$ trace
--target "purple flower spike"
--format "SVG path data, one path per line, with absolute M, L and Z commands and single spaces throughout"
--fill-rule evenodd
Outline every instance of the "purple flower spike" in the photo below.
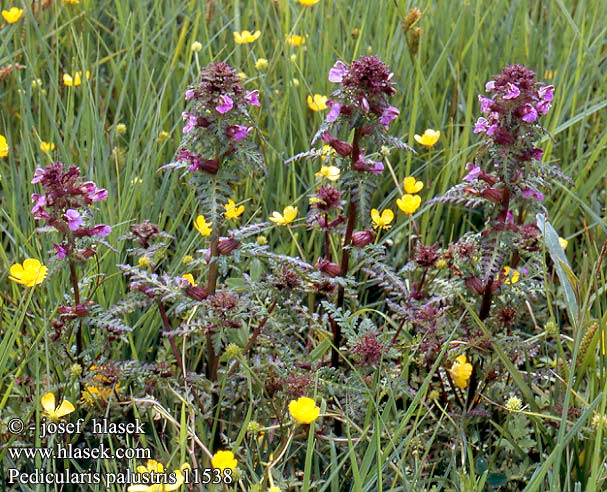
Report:
M 385 128 L 387 131 L 390 124 L 393 120 L 397 118 L 400 112 L 397 108 L 393 106 L 388 106 L 390 107 L 385 108 L 382 114 L 379 119 L 379 121 Z
M 480 133 L 485 133 L 488 131 L 489 127 L 489 123 L 487 119 L 483 117 L 479 117 L 479 118 L 475 124 L 474 128 L 473 133 L 477 134 Z
M 504 99 L 509 100 L 517 98 L 520 94 L 520 92 L 519 88 L 515 85 L 509 82 L 508 84 L 507 82 L 507 91 L 505 95 L 503 97 Z
M 220 105 L 216 106 L 216 111 L 221 114 L 224 114 L 228 112 L 233 108 L 234 104 L 233 99 L 226 95 L 221 95 L 220 97 L 221 101 Z
M 541 99 L 546 102 L 549 102 L 553 100 L 554 92 L 555 89 L 553 85 L 552 85 L 542 87 L 538 90 L 538 94 Z
M 467 163 L 466 165 L 466 169 L 470 171 L 466 176 L 464 176 L 463 180 L 468 181 L 472 181 L 478 178 L 481 173 L 481 169 L 480 166 L 476 166 L 472 163 Z
M 69 229 L 73 231 L 78 230 L 83 223 L 83 220 L 78 211 L 74 209 L 68 209 L 62 217 L 67 221 Z
M 347 74 L 348 68 L 343 61 L 337 61 L 331 69 L 330 68 L 328 79 L 330 82 L 337 83 L 341 83 L 344 77 Z
M 544 151 L 543 149 L 539 148 L 534 148 L 532 151 L 532 158 L 537 161 L 541 161 Z
M 380 174 L 383 172 L 384 168 L 384 164 L 381 162 L 372 162 L 372 166 L 370 167 L 369 167 L 368 171 L 375 174 Z
M 544 115 L 548 113 L 551 107 L 551 103 L 546 101 L 541 101 L 537 104 L 536 108 L 538 113 L 542 115 Z
M 63 246 L 55 244 L 52 245 L 55 250 L 57 254 L 56 255 L 57 259 L 64 259 L 67 255 L 67 248 Z
M 186 120 L 188 121 L 182 130 L 184 134 L 190 132 L 196 126 L 197 118 L 196 116 L 186 112 L 182 112 L 182 118 Z
M 101 224 L 93 227 L 88 230 L 89 234 L 90 235 L 94 235 L 102 237 L 108 236 L 111 233 L 112 229 L 109 225 Z
M 341 109 L 341 104 L 337 102 L 332 100 L 328 100 L 326 104 L 330 107 L 330 111 L 328 113 L 326 117 L 326 122 L 331 122 L 335 121 L 338 117 L 340 113 Z
M 481 104 L 481 112 L 485 114 L 489 114 L 491 111 L 493 104 L 493 100 L 489 98 L 487 98 L 481 95 L 478 96 L 478 97 Z
M 249 91 L 245 94 L 244 99 L 249 105 L 257 106 L 259 107 L 261 106 L 258 96 L 259 98 L 259 93 L 258 89 L 253 91 Z
M 35 171 L 34 177 L 31 181 L 32 184 L 35 184 L 39 182 L 43 179 L 44 175 L 44 171 L 43 169 L 38 167 Z
M 249 133 L 254 129 L 243 125 L 232 125 L 227 127 L 225 132 L 227 136 L 236 142 L 240 141 L 246 138 Z
M 544 200 L 544 196 L 540 191 L 529 188 L 524 188 L 526 189 L 521 190 L 521 194 L 524 198 L 531 199 L 535 199 L 539 201 L 543 201 Z
M 532 123 L 536 121 L 537 120 L 539 116 L 537 111 L 532 105 L 527 103 L 523 106 L 522 106 L 520 110 L 522 114 L 521 119 L 526 122 L 528 123 Z

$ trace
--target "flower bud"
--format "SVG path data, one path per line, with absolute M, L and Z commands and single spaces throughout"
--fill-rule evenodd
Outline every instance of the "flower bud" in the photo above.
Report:
M 321 271 L 331 277 L 336 277 L 340 275 L 341 269 L 339 264 L 335 263 L 323 258 L 319 257 L 315 266 L 315 268 Z
M 198 301 L 202 301 L 208 297 L 208 291 L 204 287 L 198 286 L 193 286 L 189 284 L 188 285 L 185 290 L 186 294 L 191 298 Z
M 229 254 L 240 246 L 240 242 L 232 238 L 220 238 L 218 242 L 217 249 L 219 255 L 227 255 Z
M 359 231 L 353 234 L 351 240 L 352 245 L 358 248 L 362 248 L 374 241 L 376 237 L 375 233 L 371 230 L 362 230 L 364 231 Z

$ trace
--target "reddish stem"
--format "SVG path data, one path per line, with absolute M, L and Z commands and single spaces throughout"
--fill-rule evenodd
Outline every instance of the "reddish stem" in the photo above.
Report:
M 352 236 L 356 220 L 357 210 L 357 205 L 353 195 L 353 190 L 350 190 L 350 197 L 347 224 L 342 250 L 342 256 L 340 266 L 340 276 L 345 277 L 348 271 L 350 250 Z M 339 366 L 339 348 L 342 336 L 341 331 L 341 327 L 331 318 L 330 322 L 333 334 L 333 344 L 331 356 L 331 366 L 335 368 Z M 358 158 L 360 152 L 359 143 L 361 136 L 361 128 L 356 128 L 353 137 L 351 159 L 352 167 Z M 341 284 L 338 288 L 336 307 L 339 308 L 343 307 L 345 290 Z

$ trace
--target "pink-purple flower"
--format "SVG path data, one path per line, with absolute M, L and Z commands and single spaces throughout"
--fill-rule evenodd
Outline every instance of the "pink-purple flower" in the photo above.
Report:
M 74 209 L 69 209 L 64 213 L 63 217 L 67 222 L 70 230 L 74 231 L 78 230 L 83 223 L 83 219 L 78 211 Z
M 390 124 L 393 120 L 397 118 L 400 112 L 396 107 L 392 106 L 388 106 L 383 112 L 378 121 L 384 126 L 387 131 Z
M 259 91 L 257 90 L 252 90 L 254 91 L 249 91 L 245 94 L 244 99 L 249 105 L 257 106 L 260 107 L 261 105 L 259 99 Z
M 221 95 L 220 98 L 221 103 L 215 107 L 216 111 L 221 114 L 224 114 L 232 110 L 234 106 L 234 102 L 232 98 L 230 96 L 226 95 Z
M 348 70 L 347 65 L 341 61 L 337 61 L 334 65 L 329 71 L 328 80 L 333 83 L 341 83 Z
M 243 125 L 231 125 L 227 127 L 225 132 L 227 136 L 236 142 L 240 141 L 246 138 L 249 133 L 254 129 Z

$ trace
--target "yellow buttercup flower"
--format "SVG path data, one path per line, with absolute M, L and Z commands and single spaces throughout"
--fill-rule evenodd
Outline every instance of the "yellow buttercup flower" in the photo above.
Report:
M 186 274 L 185 274 L 181 277 L 182 279 L 187 281 L 190 285 L 195 287 L 197 284 L 195 282 L 193 275 L 190 273 Z
M 237 44 L 246 44 L 251 43 L 260 38 L 261 32 L 258 30 L 253 33 L 247 30 L 239 32 L 233 32 L 234 40 Z
M 299 399 L 291 401 L 289 404 L 289 411 L 291 415 L 298 423 L 305 424 L 309 424 L 315 421 L 319 416 L 320 412 L 320 408 L 318 407 L 313 399 L 306 397 L 300 397 Z
M 307 100 L 308 107 L 313 111 L 317 112 L 324 111 L 327 107 L 326 103 L 329 97 L 318 94 L 308 95 Z
M 6 139 L 5 136 L 0 134 L 0 158 L 3 158 L 8 156 L 9 152 L 9 147 Z
M 396 204 L 402 212 L 408 215 L 411 215 L 417 211 L 421 204 L 421 199 L 419 195 L 405 194 L 401 198 L 396 200 Z
M 294 47 L 298 47 L 306 43 L 306 37 L 294 34 L 293 34 L 288 36 L 287 37 L 286 42 L 290 45 Z
M 128 492 L 170 492 L 178 490 L 185 483 L 184 469 L 192 469 L 188 463 L 183 463 L 179 469 L 173 471 L 175 478 L 175 483 L 157 483 L 149 485 L 139 484 L 130 485 L 127 489 Z M 140 465 L 136 468 L 137 473 L 150 476 L 151 473 L 160 474 L 165 473 L 165 467 L 160 463 L 151 459 L 147 461 L 146 466 Z
M 461 389 L 465 389 L 472 374 L 473 368 L 472 364 L 468 363 L 465 355 L 461 355 L 456 358 L 449 372 L 454 383 Z
M 63 400 L 59 406 L 56 406 L 56 402 L 55 395 L 50 392 L 42 396 L 41 400 L 41 404 L 44 410 L 44 414 L 52 420 L 54 421 L 75 411 L 75 408 L 73 404 L 67 400 Z
M 75 86 L 81 86 L 82 72 L 78 71 L 71 75 L 65 72 L 63 75 L 63 84 L 68 87 Z M 88 80 L 90 77 L 90 71 L 87 70 L 85 73 L 85 78 Z
M 559 237 L 558 240 L 561 247 L 564 251 L 567 248 L 569 241 L 561 237 Z
M 424 185 L 422 181 L 417 181 L 415 177 L 409 176 L 404 179 L 404 187 L 405 193 L 410 194 L 414 194 L 419 193 L 423 189 Z
M 275 210 L 270 218 L 269 216 L 269 220 L 281 226 L 287 225 L 294 221 L 298 213 L 297 207 L 288 206 L 283 209 L 282 214 Z
M 198 215 L 194 221 L 194 226 L 199 233 L 203 236 L 210 236 L 212 232 L 212 223 L 207 223 L 203 215 Z
M 32 287 L 41 283 L 45 278 L 47 274 L 47 267 L 42 264 L 38 259 L 29 258 L 24 260 L 23 264 L 18 263 L 11 266 L 9 272 L 9 279 L 15 282 L 26 286 L 27 287 Z
M 299 0 L 299 3 L 304 6 L 312 6 L 318 3 L 321 0 Z
M 7 23 L 11 24 L 15 23 L 22 17 L 23 13 L 23 9 L 21 9 L 17 7 L 13 7 L 8 10 L 2 10 L 2 16 Z
M 326 144 L 322 146 L 320 158 L 321 156 L 321 160 L 325 161 L 329 159 L 335 155 L 336 153 L 335 149 L 333 149 L 330 145 Z
M 258 71 L 264 71 L 268 68 L 268 64 L 269 64 L 268 60 L 264 58 L 260 58 L 256 60 L 255 67 Z
M 371 216 L 373 223 L 373 229 L 389 230 L 392 226 L 390 224 L 394 218 L 394 214 L 391 209 L 387 209 L 383 210 L 381 215 L 377 209 L 371 209 Z
M 54 143 L 42 141 L 40 143 L 40 150 L 44 153 L 48 153 L 52 152 L 55 148 L 56 147 Z
M 415 134 L 414 137 L 415 141 L 422 145 L 427 147 L 431 147 L 436 144 L 440 137 L 440 132 L 432 129 L 426 129 L 422 136 Z
M 520 273 L 518 270 L 514 269 L 509 266 L 505 266 L 503 270 L 504 282 L 505 284 L 509 285 L 514 284 L 518 282 L 520 277 Z
M 215 453 L 212 457 L 211 464 L 213 468 L 219 469 L 223 472 L 226 468 L 234 471 L 238 463 L 232 451 L 224 450 L 220 450 Z
M 225 211 L 224 215 L 226 219 L 230 220 L 231 219 L 235 219 L 241 216 L 245 209 L 244 205 L 236 206 L 234 200 L 229 199 L 227 204 L 224 205 Z
M 317 172 L 315 174 L 316 177 L 325 178 L 331 181 L 337 181 L 340 177 L 340 169 L 335 166 L 321 166 L 321 169 Z

